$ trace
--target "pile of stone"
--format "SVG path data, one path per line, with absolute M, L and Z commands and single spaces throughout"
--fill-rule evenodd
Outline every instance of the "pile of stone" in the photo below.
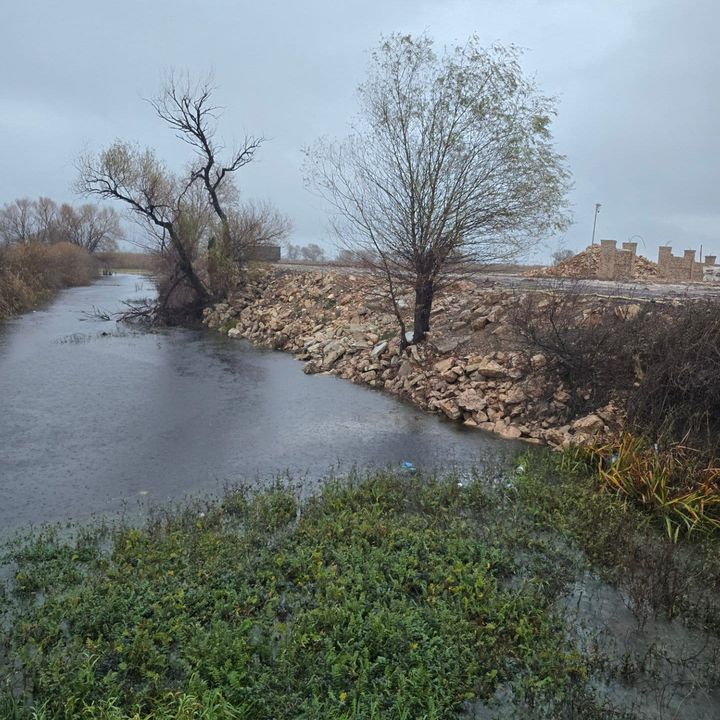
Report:
M 528 270 L 525 275 L 531 277 L 551 277 L 581 279 L 592 279 L 597 277 L 600 249 L 600 245 L 592 245 L 581 252 L 553 266 Z M 654 280 L 660 278 L 660 272 L 657 264 L 640 255 L 636 255 L 633 264 L 633 270 L 631 278 L 637 280 Z
M 357 383 L 363 383 L 410 400 L 420 408 L 444 414 L 447 418 L 507 437 L 535 443 L 549 442 L 555 445 L 579 443 L 610 432 L 617 415 L 610 410 L 568 422 L 570 394 L 558 379 L 552 365 L 542 353 L 531 354 L 519 348 L 507 319 L 510 308 L 520 300 L 516 292 L 504 289 L 483 289 L 472 283 L 463 283 L 451 294 L 439 295 L 433 309 L 432 332 L 425 343 L 401 351 L 396 322 L 370 277 L 329 273 L 277 272 L 263 276 L 253 287 L 206 311 L 205 323 L 234 337 L 244 337 L 259 345 L 290 352 L 305 363 L 306 373 L 330 373 Z M 409 308 L 412 298 L 401 298 L 401 304 Z

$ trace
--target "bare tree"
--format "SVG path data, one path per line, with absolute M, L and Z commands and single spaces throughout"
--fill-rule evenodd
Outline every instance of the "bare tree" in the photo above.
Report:
M 287 259 L 292 260 L 300 260 L 302 247 L 288 242 L 286 245 L 286 251 Z
M 5 243 L 34 242 L 45 244 L 68 242 L 82 247 L 91 253 L 100 250 L 113 250 L 116 246 L 116 242 L 124 236 L 117 213 L 112 208 L 102 208 L 88 203 L 77 208 L 67 204 L 59 205 L 49 197 L 41 197 L 36 200 L 20 199 L 3 207 L 0 211 L 0 240 Z
M 110 251 L 116 249 L 117 243 L 124 235 L 117 212 L 111 208 L 100 208 L 91 204 L 85 204 L 77 208 L 63 203 L 57 212 L 53 233 L 55 239 L 72 243 L 81 247 L 92 253 L 99 251 Z
M 232 212 L 228 219 L 230 233 L 231 253 L 233 257 L 238 257 L 242 260 L 247 248 L 270 245 L 277 245 L 283 243 L 292 229 L 292 223 L 270 203 L 248 201 Z
M 35 225 L 35 236 L 38 241 L 45 243 L 49 243 L 57 241 L 56 235 L 58 219 L 58 207 L 56 202 L 47 197 L 41 197 L 33 203 L 33 217 Z
M 315 243 L 309 243 L 308 245 L 301 247 L 300 252 L 303 259 L 312 262 L 322 262 L 325 258 L 325 254 L 323 249 Z
M 217 123 L 222 110 L 212 102 L 213 86 L 209 78 L 194 84 L 188 76 L 182 80 L 170 73 L 161 94 L 150 101 L 156 113 L 194 152 L 194 158 L 185 173 L 173 174 L 159 161 L 153 152 L 119 141 L 98 155 L 80 158 L 78 188 L 82 193 L 120 200 L 148 232 L 149 244 L 169 261 L 168 275 L 161 287 L 160 302 L 167 307 L 170 296 L 181 287 L 191 291 L 192 297 L 188 305 L 197 310 L 211 302 L 227 290 L 226 263 L 242 264 L 243 258 L 233 234 L 237 208 L 237 194 L 232 182 L 233 174 L 252 160 L 263 138 L 246 137 L 240 148 L 221 158 L 224 148 L 216 141 Z M 204 272 L 200 258 L 208 250 L 208 275 Z
M 34 238 L 36 227 L 32 201 L 27 198 L 20 198 L 4 206 L 0 212 L 0 241 L 5 244 L 28 242 Z
M 533 82 L 523 77 L 515 48 L 480 48 L 476 39 L 437 56 L 431 39 L 396 35 L 384 40 L 373 56 L 369 78 L 359 89 L 360 115 L 348 139 L 338 144 L 323 139 L 306 151 L 307 178 L 335 208 L 334 226 L 342 244 L 372 260 L 374 269 L 383 275 L 405 341 L 404 320 L 396 299 L 399 292 L 412 287 L 415 291 L 413 342 L 421 341 L 430 327 L 430 313 L 434 295 L 443 282 L 468 264 L 507 261 L 516 257 L 547 234 L 566 225 L 567 220 L 563 208 L 569 177 L 562 157 L 553 150 L 549 128 L 554 103 L 538 93 Z

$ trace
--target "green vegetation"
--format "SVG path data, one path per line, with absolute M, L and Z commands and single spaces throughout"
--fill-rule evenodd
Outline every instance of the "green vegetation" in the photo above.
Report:
M 0 246 L 0 319 L 30 309 L 47 300 L 61 288 L 89 284 L 98 275 L 98 265 L 96 260 L 84 249 L 74 244 L 64 242 L 46 245 L 39 242 L 29 242 Z
M 70 540 L 54 529 L 13 542 L 7 558 L 10 573 L 0 593 L 4 633 L 0 645 L 0 715 L 4 718 L 93 718 L 106 720 L 164 718 L 461 718 L 475 702 L 509 692 L 516 713 L 502 717 L 628 718 L 591 693 L 590 678 L 606 670 L 597 658 L 578 652 L 557 603 L 582 568 L 595 567 L 612 582 L 634 582 L 633 590 L 656 614 L 682 615 L 699 627 L 720 631 L 716 600 L 709 591 L 720 577 L 716 548 L 696 546 L 696 562 L 685 571 L 681 543 L 671 543 L 642 515 L 598 491 L 584 464 L 556 455 L 536 453 L 523 459 L 512 484 L 380 474 L 328 484 L 320 495 L 300 505 L 291 491 L 278 487 L 255 496 L 235 491 L 219 502 L 168 512 L 141 527 L 82 529 Z M 650 585 L 659 562 L 673 579 L 674 594 Z M 643 573 L 629 549 L 647 548 Z
M 595 470 L 602 484 L 608 489 L 616 492 L 661 518 L 669 537 L 676 541 L 681 533 L 706 532 L 714 533 L 720 530 L 720 468 L 707 465 L 707 459 L 700 453 L 678 444 L 661 447 L 625 432 L 617 442 L 587 450 L 578 450 L 578 457 L 585 457 Z

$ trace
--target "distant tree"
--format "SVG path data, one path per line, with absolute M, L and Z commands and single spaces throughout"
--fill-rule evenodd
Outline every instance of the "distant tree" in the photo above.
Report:
M 5 205 L 0 212 L 0 241 L 5 244 L 28 242 L 34 238 L 36 231 L 35 219 L 32 201 L 27 198 L 22 198 Z
M 558 265 L 566 260 L 567 260 L 575 255 L 573 251 L 567 248 L 560 248 L 552 254 L 553 265 Z
M 49 243 L 57 241 L 58 209 L 57 203 L 48 197 L 39 197 L 33 204 L 33 216 L 35 224 L 35 235 L 37 240 L 44 243 Z
M 325 260 L 325 252 L 321 247 L 314 243 L 311 243 L 301 248 L 301 255 L 303 259 L 312 262 L 320 262 Z
M 357 253 L 347 249 L 342 249 L 338 251 L 335 260 L 335 262 L 339 264 L 352 265 L 359 263 L 359 258 Z
M 55 234 L 57 238 L 82 247 L 92 254 L 98 251 L 111 251 L 117 249 L 117 241 L 123 237 L 119 216 L 113 208 L 100 208 L 91 204 L 85 204 L 77 208 L 64 204 L 58 209 Z
M 286 255 L 287 259 L 292 260 L 299 260 L 301 256 L 301 246 L 292 244 L 293 243 L 286 243 Z
M 145 229 L 148 244 L 166 259 L 168 269 L 160 290 L 160 310 L 169 311 L 171 296 L 182 287 L 189 298 L 183 303 L 185 311 L 194 313 L 224 294 L 230 284 L 241 280 L 244 261 L 241 238 L 236 234 L 243 226 L 243 211 L 238 204 L 238 195 L 232 181 L 235 173 L 253 160 L 264 139 L 247 136 L 237 149 L 225 157 L 216 136 L 220 108 L 211 101 L 214 88 L 209 78 L 196 83 L 170 74 L 160 94 L 150 102 L 156 113 L 194 152 L 194 160 L 185 172 L 176 174 L 169 171 L 151 149 L 142 149 L 120 140 L 98 155 L 87 156 L 80 159 L 78 188 L 82 193 L 121 201 Z M 207 262 L 200 262 L 207 253 Z
M 37 242 L 45 244 L 68 242 L 82 247 L 91 253 L 101 250 L 114 250 L 118 241 L 124 236 L 117 213 L 112 208 L 100 208 L 91 204 L 86 204 L 76 208 L 68 204 L 58 205 L 51 198 L 41 197 L 34 201 L 26 198 L 16 200 L 0 209 L 0 243 L 15 243 Z
M 415 296 L 412 342 L 421 342 L 429 328 L 433 298 L 439 286 L 469 264 L 512 260 L 546 234 L 565 226 L 564 200 L 569 178 L 563 158 L 554 151 L 549 128 L 554 109 L 552 101 L 540 95 L 533 82 L 522 76 L 516 48 L 481 48 L 474 37 L 465 44 L 436 55 L 431 38 L 395 35 L 384 40 L 374 54 L 368 79 L 359 89 L 360 116 L 350 136 L 341 144 L 322 140 L 306 151 L 306 175 L 335 209 L 334 225 L 340 239 L 348 248 L 377 259 L 376 270 L 382 274 L 400 326 L 401 342 L 405 343 L 405 322 L 396 298 L 401 290 L 414 288 Z

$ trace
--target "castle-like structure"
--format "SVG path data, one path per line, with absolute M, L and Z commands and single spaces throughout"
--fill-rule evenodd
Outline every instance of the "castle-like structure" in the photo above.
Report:
M 706 255 L 702 263 L 695 260 L 696 250 L 685 250 L 682 256 L 673 256 L 671 247 L 662 245 L 659 249 L 658 258 L 658 275 L 660 279 L 671 281 L 682 282 L 706 280 L 720 280 L 720 266 L 716 265 L 716 255 Z M 637 250 L 637 242 L 623 242 L 621 250 L 617 248 L 616 240 L 601 240 L 596 269 L 596 278 L 604 280 L 627 280 L 633 277 L 635 266 Z

